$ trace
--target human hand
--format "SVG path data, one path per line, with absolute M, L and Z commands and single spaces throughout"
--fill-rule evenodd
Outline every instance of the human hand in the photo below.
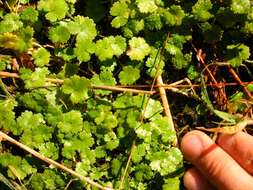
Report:
M 199 131 L 192 131 L 184 136 L 181 143 L 181 148 L 185 158 L 191 162 L 195 166 L 187 171 L 184 177 L 184 185 L 189 190 L 209 190 L 213 189 L 226 190 L 253 190 L 253 137 L 243 132 L 239 132 L 233 135 L 221 135 L 218 139 L 217 145 L 205 134 Z

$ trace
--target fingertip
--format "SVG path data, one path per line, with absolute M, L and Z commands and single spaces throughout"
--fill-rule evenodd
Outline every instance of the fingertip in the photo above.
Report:
M 234 189 L 241 190 L 240 185 L 245 189 L 243 190 L 249 189 L 253 189 L 253 179 L 233 158 L 222 149 L 215 144 L 207 135 L 199 131 L 192 131 L 183 137 L 181 144 L 181 149 L 186 159 L 196 166 L 197 169 L 203 173 L 210 182 L 214 185 L 220 189 Z M 240 184 L 236 182 L 240 179 Z M 187 180 L 187 174 L 186 177 Z
M 187 189 L 188 190 L 210 190 L 214 189 L 208 182 L 202 174 L 195 168 L 191 168 L 185 173 L 184 178 L 184 185 Z
M 186 159 L 190 161 L 190 162 L 194 162 L 202 153 L 205 147 L 204 147 L 206 136 L 205 134 L 199 131 L 192 131 L 188 133 L 183 137 L 183 138 L 181 142 L 181 149 Z M 209 138 L 208 136 L 207 138 Z

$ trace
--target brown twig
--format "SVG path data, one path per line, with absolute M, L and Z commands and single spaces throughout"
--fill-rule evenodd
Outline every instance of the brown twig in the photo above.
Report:
M 120 180 L 120 183 L 119 190 L 121 190 L 123 186 L 125 177 L 126 177 L 128 168 L 129 168 L 130 163 L 132 158 L 133 152 L 134 152 L 136 147 L 135 142 L 134 142 L 131 147 L 129 156 L 128 157 L 127 163 L 123 174 Z
M 160 96 L 162 100 L 162 102 L 164 109 L 165 114 L 168 119 L 170 129 L 173 131 L 175 131 L 174 123 L 173 120 L 169 105 L 168 101 L 164 87 L 158 87 L 160 94 Z M 159 85 L 163 85 L 163 81 L 161 76 L 160 74 L 157 78 L 157 84 Z M 176 139 L 175 145 L 178 146 L 178 143 Z
M 108 90 L 112 91 L 129 92 L 140 94 L 148 94 L 152 95 L 156 93 L 156 91 L 148 91 L 135 89 L 125 88 L 114 86 L 109 86 L 103 85 L 105 86 L 99 85 L 91 85 L 91 88 L 96 89 Z M 12 73 L 1 71 L 0 72 L 0 78 L 5 78 L 9 77 L 14 78 L 20 78 L 20 76 L 16 73 Z M 49 82 L 57 84 L 63 84 L 64 82 L 64 80 L 60 79 L 48 78 L 44 79 L 48 82 Z
M 166 89 L 169 89 L 173 87 L 178 88 L 184 88 L 191 87 L 198 88 L 202 86 L 199 84 L 190 84 L 192 85 L 186 84 L 178 84 L 170 83 L 172 84 L 155 85 L 153 86 L 154 88 L 163 87 Z M 211 87 L 219 87 L 234 86 L 238 86 L 239 84 L 235 82 L 230 82 L 228 83 L 224 82 L 220 82 L 222 83 L 215 84 L 211 83 L 213 84 L 205 84 L 206 86 Z M 128 88 L 149 88 L 152 86 L 150 85 L 117 85 L 117 87 Z M 243 85 L 253 84 L 253 80 L 252 82 L 242 82 Z
M 89 184 L 102 190 L 113 190 L 112 188 L 106 187 L 103 186 L 94 181 L 87 177 L 80 175 L 80 174 L 53 160 L 44 156 L 38 152 L 19 142 L 9 136 L 1 131 L 0 132 L 0 136 L 1 140 L 6 140 L 24 150 L 28 152 L 39 159 L 60 169 L 71 174 L 72 175 L 84 181 Z
M 198 60 L 203 66 L 206 70 L 212 82 L 217 86 L 218 90 L 219 93 L 225 102 L 229 102 L 228 101 L 226 94 L 223 89 L 219 84 L 208 67 L 207 68 L 207 64 L 205 62 L 202 50 L 200 48 L 199 50 L 192 44 L 194 51 L 195 49 L 196 55 L 196 56 Z
M 246 93 L 248 97 L 252 100 L 253 100 L 253 96 L 252 95 L 243 83 L 235 71 L 232 67 L 233 66 L 228 65 L 230 66 L 227 66 L 230 73 L 233 77 L 238 83 L 241 87 L 242 85 L 243 91 L 244 89 L 245 95 Z

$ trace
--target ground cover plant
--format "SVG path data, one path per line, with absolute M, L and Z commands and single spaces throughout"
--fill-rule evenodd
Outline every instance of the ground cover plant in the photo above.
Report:
M 252 59 L 253 11 L 252 3 L 248 0 L 213 1 L 209 0 L 186 1 L 182 0 L 169 1 L 164 0 L 21 0 L 0 0 L 0 135 L 1 139 L 0 154 L 0 189 L 62 190 L 97 189 L 175 190 L 184 188 L 180 182 L 184 172 L 185 165 L 179 146 L 180 138 L 187 132 L 198 127 L 214 127 L 225 122 L 234 125 L 246 118 L 252 117 L 253 88 L 252 77 L 253 63 Z

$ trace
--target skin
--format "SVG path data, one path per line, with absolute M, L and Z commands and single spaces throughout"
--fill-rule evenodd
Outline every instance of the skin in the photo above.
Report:
M 192 131 L 184 136 L 181 143 L 181 149 L 186 159 L 192 163 L 195 166 L 187 171 L 184 177 L 184 184 L 187 190 L 216 190 L 214 189 L 223 190 L 253 190 L 253 137 L 248 134 L 241 132 L 239 132 L 233 135 L 220 135 L 217 142 L 215 143 L 205 134 L 200 131 Z

